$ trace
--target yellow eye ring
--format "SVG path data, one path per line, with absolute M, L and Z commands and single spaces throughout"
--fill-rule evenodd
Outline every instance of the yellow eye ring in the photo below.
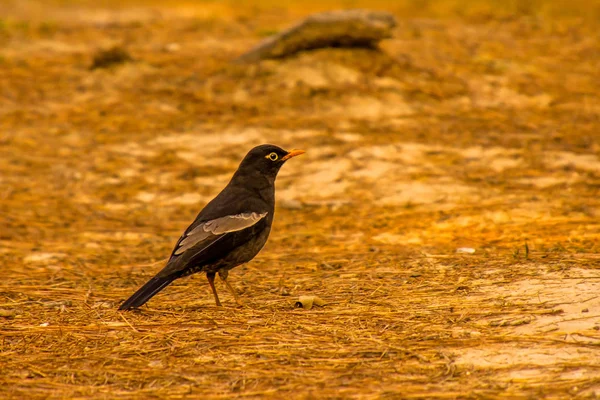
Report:
M 266 158 L 270 159 L 272 161 L 276 161 L 278 159 L 278 155 L 274 152 L 271 153 L 264 158 Z

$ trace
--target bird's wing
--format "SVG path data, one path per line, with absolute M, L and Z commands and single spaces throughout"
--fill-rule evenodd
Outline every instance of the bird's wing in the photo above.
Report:
M 203 222 L 199 224 L 184 234 L 180 239 L 172 255 L 177 256 L 199 245 L 204 244 L 196 250 L 199 251 L 209 246 L 225 234 L 245 229 L 254 225 L 264 218 L 268 213 L 247 212 L 233 215 L 226 216 Z
M 268 213 L 246 212 L 208 220 L 197 221 L 190 227 L 179 240 L 166 266 L 153 278 L 121 305 L 120 309 L 124 310 L 141 306 L 157 293 L 174 280 L 186 274 L 187 267 L 195 267 L 189 263 L 197 257 L 209 258 L 218 253 L 219 249 L 211 255 L 210 248 L 224 238 L 227 238 L 230 233 L 242 231 L 253 226 L 266 217 Z

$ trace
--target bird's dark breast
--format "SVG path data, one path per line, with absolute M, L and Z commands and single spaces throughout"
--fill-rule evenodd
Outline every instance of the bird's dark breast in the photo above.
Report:
M 268 238 L 271 226 L 270 221 L 261 221 L 255 225 L 242 231 L 225 235 L 222 240 L 216 242 L 210 252 L 214 255 L 208 259 L 205 253 L 188 261 L 189 268 L 185 272 L 184 276 L 199 272 L 217 272 L 222 269 L 229 270 L 235 267 L 250 261 L 258 254 L 265 244 Z

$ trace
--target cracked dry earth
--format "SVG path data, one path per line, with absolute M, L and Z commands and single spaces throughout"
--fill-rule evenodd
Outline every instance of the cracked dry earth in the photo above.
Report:
M 0 6 L 11 17 L 4 25 L 0 53 L 0 186 L 0 259 L 4 276 L 0 288 L 0 398 L 230 398 L 234 396 L 257 398 L 592 398 L 600 397 L 600 282 L 599 229 L 600 147 L 598 143 L 600 60 L 597 32 L 587 24 L 525 17 L 452 20 L 404 17 L 395 39 L 384 42 L 383 51 L 329 49 L 246 67 L 228 63 L 259 39 L 257 23 L 280 30 L 308 11 L 294 6 L 281 16 L 271 9 L 149 6 L 134 12 L 118 8 L 94 9 L 23 2 L 20 6 Z M 277 182 L 277 212 L 270 242 L 254 261 L 233 271 L 229 278 L 247 304 L 240 309 L 220 284 L 224 309 L 216 308 L 203 276 L 178 280 L 137 313 L 117 313 L 117 305 L 160 268 L 177 237 L 204 204 L 224 186 L 249 147 L 267 142 L 308 151 L 283 167 Z M 126 35 L 133 61 L 107 69 L 89 70 L 94 51 Z M 293 305 L 300 295 L 318 295 L 326 306 L 301 311 Z M 49 19 L 19 24 L 36 9 Z

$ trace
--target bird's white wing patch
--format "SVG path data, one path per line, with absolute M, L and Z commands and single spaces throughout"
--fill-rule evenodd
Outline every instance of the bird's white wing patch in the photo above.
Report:
M 265 217 L 269 213 L 259 213 L 251 212 L 227 216 L 204 222 L 188 232 L 180 242 L 174 254 L 179 255 L 199 243 L 204 241 L 210 237 L 219 236 L 226 233 L 242 230 L 255 224 Z

